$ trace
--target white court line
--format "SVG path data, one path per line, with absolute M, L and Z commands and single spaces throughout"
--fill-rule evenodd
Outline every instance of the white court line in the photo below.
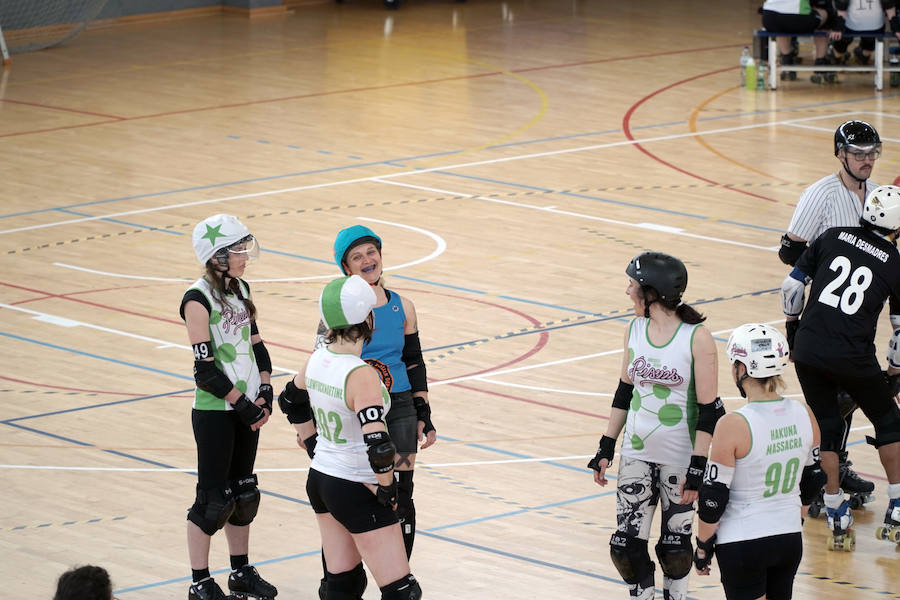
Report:
M 833 133 L 834 130 L 832 129 L 821 127 L 816 127 L 808 125 L 789 123 L 788 126 L 810 130 L 826 132 L 827 133 Z M 900 142 L 900 139 L 894 138 L 883 137 L 879 135 L 879 138 L 884 142 Z
M 703 136 L 747 130 L 864 113 L 868 111 L 854 111 L 794 119 L 790 119 L 696 132 L 691 132 L 593 145 L 464 163 L 420 169 L 413 169 L 389 174 L 373 176 L 257 192 L 162 206 L 158 207 L 125 211 L 9 229 L 0 231 L 0 235 L 119 217 L 243 199 L 257 198 L 292 192 L 333 187 L 357 183 L 371 182 L 381 179 L 402 177 L 444 170 L 458 169 L 493 164 L 602 149 Z
M 120 330 L 105 327 L 52 314 L 36 311 L 8 304 L 0 303 L 0 309 L 6 309 L 20 312 L 32 315 L 34 319 L 50 324 L 56 325 L 67 328 L 72 327 L 83 327 L 112 334 L 148 342 L 156 344 L 158 349 L 176 348 L 190 351 L 191 347 L 186 345 L 174 343 L 154 338 L 144 336 Z M 288 369 L 274 365 L 273 368 L 287 373 L 296 372 L 296 369 Z
M 655 231 L 660 231 L 680 236 L 712 242 L 768 251 L 776 251 L 780 246 L 763 246 L 726 239 L 690 233 L 679 228 L 651 223 L 634 223 L 605 218 L 597 216 L 557 209 L 552 207 L 541 207 L 517 202 L 455 192 L 431 187 L 391 181 L 383 181 L 377 178 L 375 182 L 411 188 L 432 192 L 442 193 L 479 200 L 546 212 L 565 216 L 569 216 L 617 225 Z
M 507 387 L 526 389 L 537 391 L 565 394 L 576 395 L 610 397 L 614 395 L 610 393 L 586 392 L 580 391 L 549 388 L 497 381 L 480 375 L 476 380 L 482 382 L 490 383 Z
M 446 251 L 447 245 L 444 239 L 432 232 L 424 229 L 399 223 L 363 217 L 357 217 L 358 219 L 397 227 L 420 233 L 434 240 L 436 244 L 436 249 L 425 257 L 409 262 L 382 269 L 388 271 L 402 269 L 432 260 Z M 59 262 L 53 262 L 54 266 L 85 272 L 97 275 L 120 278 L 166 282 L 190 282 L 194 279 L 165 278 L 161 277 L 139 276 L 122 273 L 117 273 L 86 268 Z M 314 276 L 285 278 L 263 279 L 245 279 L 250 283 L 266 283 L 307 281 L 336 278 L 336 274 L 328 274 Z

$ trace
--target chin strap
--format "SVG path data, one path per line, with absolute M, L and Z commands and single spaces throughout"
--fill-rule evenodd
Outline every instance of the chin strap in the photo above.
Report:
M 852 179 L 856 181 L 860 190 L 864 190 L 867 178 L 860 178 L 853 174 L 849 167 L 846 156 L 843 161 L 843 169 Z

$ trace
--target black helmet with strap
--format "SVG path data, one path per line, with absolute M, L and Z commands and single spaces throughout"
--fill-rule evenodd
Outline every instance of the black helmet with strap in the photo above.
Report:
M 683 262 L 676 257 L 660 252 L 648 251 L 639 254 L 633 258 L 626 269 L 626 274 L 637 282 L 644 288 L 652 288 L 658 293 L 658 298 L 648 299 L 645 291 L 645 316 L 649 316 L 649 306 L 653 301 L 660 300 L 665 305 L 674 309 L 679 303 L 686 288 L 688 279 L 687 270 Z

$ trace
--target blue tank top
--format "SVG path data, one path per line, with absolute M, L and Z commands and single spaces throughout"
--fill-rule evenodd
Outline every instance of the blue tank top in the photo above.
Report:
M 393 393 L 407 391 L 411 389 L 406 366 L 402 359 L 402 353 L 405 342 L 405 336 L 404 332 L 406 319 L 400 296 L 385 289 L 388 296 L 388 302 L 384 305 L 373 309 L 374 321 L 374 329 L 371 341 L 363 347 L 361 357 L 366 362 L 377 370 L 388 392 Z

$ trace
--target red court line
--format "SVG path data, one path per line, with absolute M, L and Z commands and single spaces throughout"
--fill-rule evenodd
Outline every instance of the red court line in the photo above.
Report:
M 335 95 L 382 90 L 462 80 L 490 77 L 504 74 L 499 71 L 425 80 L 356 88 L 318 92 L 283 97 L 204 107 L 129 117 L 109 116 L 114 121 L 107 121 L 3 134 L 0 134 L 0 138 L 49 132 L 61 130 L 137 120 L 224 109 L 245 107 L 255 105 Z M 511 70 L 510 73 L 522 73 L 543 70 L 640 59 L 737 47 L 739 44 L 699 48 L 675 50 L 663 52 L 611 58 L 555 65 L 548 65 Z M 73 110 L 71 112 L 84 112 L 84 114 L 98 114 Z M 8 102 L 15 102 L 11 100 L 4 100 Z M 63 108 L 57 110 L 69 110 Z
M 0 102 L 36 107 L 65 112 L 101 117 L 109 119 L 120 120 L 127 119 L 124 117 L 80 110 L 37 103 L 17 100 L 5 99 L 0 99 Z
M 626 137 L 631 141 L 636 141 L 630 130 L 630 121 L 637 108 L 648 100 L 663 92 L 685 83 L 734 69 L 734 66 L 705 73 L 681 80 L 656 90 L 642 98 L 628 109 L 623 119 L 623 130 Z M 777 200 L 740 189 L 712 180 L 688 171 L 662 159 L 645 148 L 639 143 L 634 143 L 635 147 L 654 160 L 670 168 L 688 176 L 710 184 L 756 198 L 765 200 L 777 204 Z
M 82 392 L 110 395 L 116 395 L 136 397 L 142 396 L 145 394 L 140 394 L 121 392 L 115 392 L 96 390 L 76 388 L 60 386 L 18 379 L 0 375 L 0 379 L 23 384 L 60 390 Z

